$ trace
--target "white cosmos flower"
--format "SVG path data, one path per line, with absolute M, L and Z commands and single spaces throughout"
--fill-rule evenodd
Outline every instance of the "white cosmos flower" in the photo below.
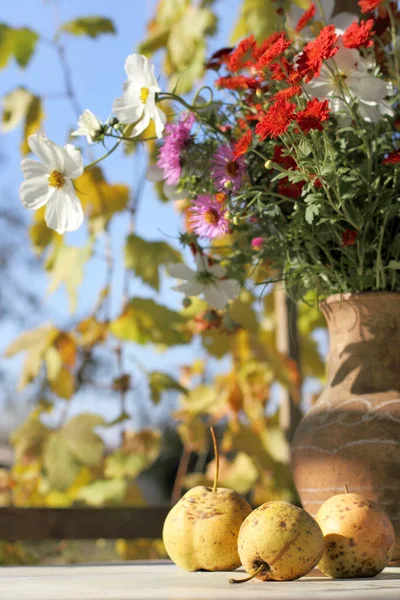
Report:
M 167 265 L 167 271 L 170 276 L 187 281 L 173 288 L 178 291 L 182 292 L 187 296 L 198 296 L 203 293 L 207 303 L 217 309 L 224 309 L 230 300 L 234 300 L 240 294 L 240 286 L 238 281 L 231 279 L 224 279 L 226 274 L 226 270 L 216 264 L 209 266 L 207 258 L 197 253 L 195 259 L 198 271 L 194 271 L 185 265 L 181 264 L 171 264 Z
M 80 176 L 84 169 L 81 154 L 73 145 L 68 144 L 63 147 L 58 145 L 41 135 L 33 134 L 28 139 L 28 143 L 31 150 L 41 161 L 37 161 L 27 158 L 22 160 L 21 165 L 25 180 L 20 187 L 20 195 L 23 206 L 31 210 L 36 210 L 46 205 L 45 220 L 49 228 L 53 229 L 61 234 L 67 231 L 73 231 L 79 228 L 83 221 L 83 212 L 81 204 L 75 192 L 72 180 Z
M 345 118 L 350 119 L 349 110 L 344 100 L 338 96 L 343 96 L 341 89 L 341 80 L 345 85 L 348 91 L 345 97 L 348 102 L 355 99 L 359 102 L 358 111 L 363 119 L 368 122 L 376 123 L 385 115 L 393 116 L 393 110 L 385 100 L 391 93 L 391 86 L 383 80 L 372 75 L 368 71 L 371 66 L 366 60 L 361 57 L 357 49 L 351 49 L 340 47 L 334 58 L 323 64 L 320 76 L 304 86 L 306 90 L 311 96 L 319 98 L 328 98 L 332 112 L 345 114 Z
M 87 108 L 80 116 L 78 122 L 78 129 L 72 132 L 71 136 L 86 136 L 88 143 L 91 144 L 95 143 L 103 132 L 103 126 L 100 120 Z
M 131 124 L 136 123 L 133 131 L 133 135 L 140 135 L 148 126 L 153 119 L 155 126 L 156 134 L 158 138 L 162 137 L 162 133 L 166 122 L 166 115 L 157 107 L 156 100 L 156 93 L 161 91 L 156 80 L 154 72 L 154 65 L 150 65 L 146 57 L 138 54 L 132 54 L 125 60 L 125 71 L 128 78 L 124 85 L 124 94 L 113 102 L 113 112 L 121 123 L 126 124 Z

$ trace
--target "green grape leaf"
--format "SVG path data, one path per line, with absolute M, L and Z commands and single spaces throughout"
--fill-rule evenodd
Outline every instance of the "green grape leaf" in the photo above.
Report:
M 75 19 L 65 23 L 60 26 L 59 31 L 72 34 L 77 36 L 86 35 L 92 38 L 96 38 L 100 35 L 110 33 L 114 34 L 116 31 L 113 21 L 111 19 L 97 16 L 89 16 Z
M 139 298 L 134 298 L 128 303 L 119 317 L 111 323 L 110 330 L 117 338 L 142 344 L 153 343 L 168 346 L 182 344 L 187 341 L 187 336 L 183 334 L 182 330 L 185 320 L 183 316 L 176 312 L 164 306 L 157 304 L 153 299 Z
M 128 269 L 132 269 L 139 278 L 154 289 L 159 291 L 160 283 L 160 273 L 161 267 L 169 263 L 176 262 L 182 262 L 182 258 L 180 253 L 165 242 L 157 241 L 148 241 L 134 234 L 128 236 L 125 247 L 125 264 Z
M 160 401 L 162 393 L 168 390 L 175 390 L 183 393 L 187 393 L 187 390 L 175 379 L 166 373 L 158 371 L 154 371 L 149 374 L 149 383 L 151 394 L 151 398 L 154 404 L 158 404 Z

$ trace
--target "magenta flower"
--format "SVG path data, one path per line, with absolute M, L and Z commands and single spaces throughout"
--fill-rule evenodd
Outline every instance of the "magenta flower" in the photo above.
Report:
M 258 251 L 262 249 L 264 242 L 264 238 L 260 237 L 256 237 L 251 240 L 251 245 L 253 249 Z
M 233 157 L 234 151 L 232 147 L 225 145 L 218 147 L 216 152 L 213 158 L 211 172 L 214 182 L 218 190 L 226 189 L 226 187 L 230 187 L 234 191 L 238 191 L 241 187 L 243 182 L 243 178 L 246 168 L 245 163 L 242 157 L 238 157 L 235 161 Z
M 201 237 L 208 238 L 215 238 L 222 237 L 229 232 L 229 224 L 226 218 L 226 209 L 215 198 L 210 196 L 198 196 L 197 200 L 194 201 L 194 205 L 191 209 L 192 215 L 190 218 L 190 224 L 195 232 Z
M 181 119 L 176 123 L 167 124 L 165 128 L 166 134 L 164 143 L 160 149 L 157 164 L 162 170 L 167 184 L 172 185 L 178 185 L 180 178 L 182 169 L 181 160 L 181 154 L 190 138 L 190 131 L 195 119 L 194 114 L 189 112 L 182 115 Z

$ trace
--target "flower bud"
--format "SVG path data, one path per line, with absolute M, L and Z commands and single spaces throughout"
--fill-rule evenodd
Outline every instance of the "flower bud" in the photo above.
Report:
M 271 169 L 272 167 L 272 162 L 271 160 L 267 160 L 264 164 L 265 169 Z
M 229 190 L 233 188 L 233 182 L 230 180 L 229 180 L 224 183 L 224 188 Z

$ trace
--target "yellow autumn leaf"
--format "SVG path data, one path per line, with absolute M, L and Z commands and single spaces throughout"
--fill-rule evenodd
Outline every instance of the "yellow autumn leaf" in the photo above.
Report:
M 99 217 L 104 217 L 107 221 L 115 212 L 120 212 L 126 209 L 129 199 L 129 187 L 124 184 L 112 184 L 108 183 L 100 167 L 95 166 L 84 172 L 83 175 L 74 181 L 75 189 L 84 209 L 85 213 L 92 219 Z
M 278 29 L 278 20 L 277 5 L 275 0 L 242 0 L 239 16 L 231 36 L 231 40 L 235 42 L 253 33 L 258 42 L 262 41 Z
M 108 331 L 108 324 L 100 322 L 94 317 L 90 317 L 82 321 L 77 325 L 76 330 L 78 335 L 77 338 L 78 344 L 84 347 L 91 347 L 99 343 L 101 343 L 106 339 Z
M 22 155 L 26 155 L 30 153 L 30 149 L 27 140 L 30 135 L 40 130 L 45 115 L 40 97 L 36 96 L 24 87 L 19 87 L 6 94 L 3 100 L 2 131 L 6 132 L 10 131 L 22 123 L 23 125 L 23 139 L 21 143 L 21 151 Z
M 40 130 L 45 116 L 41 99 L 37 96 L 33 96 L 30 102 L 25 116 L 23 136 L 23 140 L 21 143 L 21 151 L 22 155 L 26 155 L 31 152 L 30 148 L 28 144 L 28 137 L 33 134 Z
M 26 352 L 26 356 L 18 388 L 23 389 L 27 384 L 32 382 L 38 374 L 43 361 L 45 352 L 60 332 L 52 324 L 46 324 L 36 329 L 24 333 L 11 343 L 6 349 L 5 356 L 10 357 L 20 352 Z
M 52 244 L 59 246 L 63 244 L 63 238 L 64 236 L 49 228 L 48 228 L 44 218 L 46 207 L 43 207 L 34 212 L 32 225 L 29 228 L 29 234 L 35 253 L 40 255 L 46 248 Z
M 75 312 L 77 305 L 77 291 L 83 279 L 84 273 L 84 266 L 90 258 L 92 253 L 92 244 L 90 241 L 85 246 L 81 247 L 70 246 L 63 244 L 53 248 L 51 254 L 47 257 L 45 265 L 46 269 L 51 275 L 51 279 L 48 292 L 53 293 L 60 285 L 64 284 L 68 295 L 70 312 Z
M 73 396 L 75 388 L 75 379 L 72 373 L 66 368 L 62 367 L 56 377 L 50 381 L 50 387 L 53 393 L 66 400 L 69 400 Z

